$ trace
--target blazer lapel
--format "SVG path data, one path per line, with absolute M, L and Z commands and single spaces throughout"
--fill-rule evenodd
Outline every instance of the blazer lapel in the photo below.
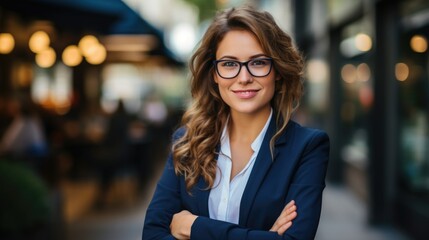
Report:
M 254 199 L 261 184 L 272 163 L 278 154 L 278 149 L 276 146 L 274 153 L 274 159 L 272 159 L 269 143 L 276 131 L 275 115 L 274 114 L 266 133 L 251 173 L 243 194 L 240 206 L 239 224 L 244 225 L 247 223 L 248 217 L 254 201 Z M 210 192 L 210 188 L 206 190 L 207 184 L 202 176 L 200 178 L 193 192 L 197 198 L 199 215 L 209 217 L 208 202 Z M 276 141 L 275 146 L 283 144 L 287 141 L 284 134 Z M 290 128 L 291 123 L 290 121 L 285 132 Z M 221 146 L 216 146 L 216 149 L 218 153 Z
M 241 200 L 240 208 L 239 225 L 246 225 L 248 218 L 249 213 L 251 209 L 257 192 L 261 184 L 273 161 L 272 158 L 269 143 L 276 130 L 275 117 L 273 116 L 269 125 L 257 157 L 247 183 Z

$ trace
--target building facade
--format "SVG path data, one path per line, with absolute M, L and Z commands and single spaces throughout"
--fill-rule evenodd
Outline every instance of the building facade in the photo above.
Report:
M 293 1 L 294 13 L 294 31 L 298 46 L 303 51 L 307 61 L 307 90 L 305 103 L 311 124 L 321 125 L 328 130 L 331 138 L 331 157 L 327 180 L 333 183 L 344 183 L 352 188 L 362 201 L 367 202 L 370 224 L 395 226 L 414 239 L 424 239 L 428 232 L 426 227 L 429 220 L 429 134 L 428 128 L 429 94 L 429 56 L 428 52 L 429 24 L 429 1 L 385 1 L 381 0 L 341 1 Z

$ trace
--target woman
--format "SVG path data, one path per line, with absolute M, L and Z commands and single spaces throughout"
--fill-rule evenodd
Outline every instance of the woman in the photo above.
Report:
M 143 239 L 253 239 L 257 240 L 272 239 L 313 239 L 317 229 L 321 208 L 321 203 L 329 152 L 329 137 L 322 131 L 305 128 L 290 120 L 302 94 L 301 76 L 303 68 L 302 57 L 292 45 L 292 39 L 279 28 L 269 13 L 257 11 L 249 6 L 224 11 L 218 14 L 203 37 L 201 44 L 192 57 L 190 63 L 193 104 L 185 113 L 182 120 L 183 127 L 174 134 L 172 151 L 147 212 L 143 232 Z

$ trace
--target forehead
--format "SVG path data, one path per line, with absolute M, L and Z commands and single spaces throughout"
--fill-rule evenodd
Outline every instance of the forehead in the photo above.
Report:
M 232 30 L 227 32 L 223 38 L 219 43 L 216 53 L 216 58 L 218 59 L 226 56 L 229 57 L 234 57 L 238 59 L 247 59 L 252 56 L 264 54 L 262 47 L 254 34 L 248 31 L 244 30 Z

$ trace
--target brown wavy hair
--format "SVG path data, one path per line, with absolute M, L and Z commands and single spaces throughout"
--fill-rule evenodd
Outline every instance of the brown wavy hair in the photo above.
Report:
M 176 174 L 184 176 L 188 192 L 198 181 L 202 176 L 207 184 L 207 189 L 213 187 L 216 171 L 216 148 L 219 144 L 223 128 L 227 120 L 230 110 L 228 105 L 222 100 L 217 85 L 214 80 L 215 73 L 213 63 L 218 45 L 230 30 L 244 30 L 253 33 L 258 40 L 265 54 L 273 59 L 276 78 L 281 78 L 276 81 L 275 92 L 271 104 L 274 111 L 277 125 L 277 130 L 270 142 L 271 152 L 273 152 L 274 142 L 284 131 L 293 111 L 298 107 L 303 91 L 302 79 L 303 61 L 301 55 L 293 45 L 291 37 L 276 24 L 271 14 L 264 11 L 259 11 L 249 5 L 222 11 L 217 14 L 202 39 L 198 47 L 189 62 L 191 75 L 191 91 L 193 102 L 183 116 L 182 123 L 186 130 L 183 136 L 176 141 L 173 146 L 173 158 Z

